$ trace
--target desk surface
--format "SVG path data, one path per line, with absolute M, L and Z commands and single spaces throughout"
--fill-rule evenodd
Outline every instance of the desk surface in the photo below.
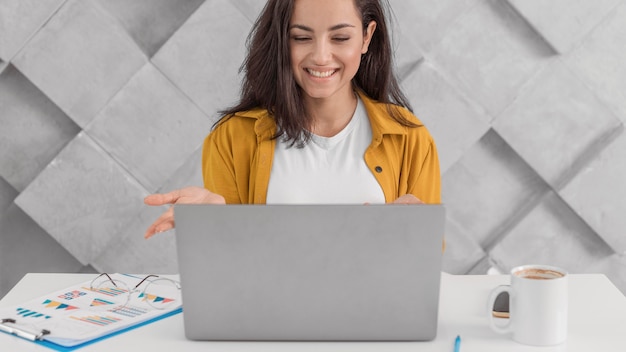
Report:
M 571 275 L 569 283 L 570 302 L 568 339 L 565 344 L 553 347 L 534 347 L 521 345 L 512 341 L 508 335 L 499 335 L 490 330 L 485 312 L 489 291 L 497 285 L 510 283 L 508 276 L 459 276 L 442 273 L 438 334 L 437 339 L 429 342 L 218 342 L 197 342 L 185 340 L 182 313 L 90 345 L 82 350 L 95 351 L 125 350 L 141 346 L 141 350 L 154 351 L 293 351 L 453 351 L 455 337 L 460 334 L 462 338 L 461 352 L 539 351 L 543 352 L 564 351 L 616 351 L 626 346 L 626 298 L 604 275 L 598 274 Z M 27 274 L 0 302 L 0 307 L 16 305 L 47 293 L 89 280 L 94 274 Z M 7 334 L 0 333 L 0 346 L 6 351 L 52 351 L 46 348 Z

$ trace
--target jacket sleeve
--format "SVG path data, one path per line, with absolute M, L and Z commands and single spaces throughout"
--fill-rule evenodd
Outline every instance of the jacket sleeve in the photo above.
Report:
M 409 144 L 409 150 L 405 151 L 405 159 L 408 155 L 408 160 L 406 160 L 409 164 L 405 170 L 408 172 L 407 187 L 407 193 L 412 194 L 427 204 L 437 204 L 441 203 L 441 179 L 439 161 L 436 145 L 432 137 L 426 128 L 424 126 L 414 129 L 415 135 L 411 136 Z
M 421 162 L 421 166 L 418 171 L 416 179 L 413 185 L 413 190 L 410 192 L 426 203 L 431 204 L 437 204 L 441 203 L 441 180 L 438 154 L 434 141 L 431 139 L 426 152 Z
M 205 139 L 202 152 L 202 171 L 204 183 L 204 187 L 210 191 L 224 197 L 227 204 L 240 204 L 241 200 L 239 194 L 235 176 L 235 167 L 233 155 L 227 135 L 222 131 L 214 130 Z

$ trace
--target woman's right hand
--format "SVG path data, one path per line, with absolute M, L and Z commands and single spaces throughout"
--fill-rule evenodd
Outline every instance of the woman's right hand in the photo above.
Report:
M 187 187 L 163 194 L 153 194 L 144 198 L 145 205 L 160 206 L 170 204 L 225 204 L 225 200 L 223 196 L 213 193 L 206 189 L 201 187 Z M 174 210 L 172 206 L 167 211 L 160 216 L 156 221 L 152 223 L 145 233 L 144 238 L 150 238 L 155 234 L 173 229 L 175 225 L 174 218 Z

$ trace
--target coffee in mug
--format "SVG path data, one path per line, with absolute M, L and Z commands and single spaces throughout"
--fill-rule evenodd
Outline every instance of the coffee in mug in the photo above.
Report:
M 511 273 L 514 275 L 523 278 L 535 280 L 547 280 L 560 278 L 566 276 L 563 272 L 541 267 L 529 266 L 531 267 L 526 267 Z
M 567 337 L 568 296 L 567 277 L 566 271 L 556 267 L 541 265 L 525 265 L 512 269 L 511 274 L 511 285 L 503 285 L 496 288 L 490 293 L 488 310 L 490 325 L 493 330 L 499 333 L 511 333 L 514 340 L 523 344 L 541 346 L 557 345 L 564 342 Z M 503 292 L 508 292 L 510 309 L 508 322 L 503 326 L 496 324 L 492 312 L 493 305 L 498 295 Z

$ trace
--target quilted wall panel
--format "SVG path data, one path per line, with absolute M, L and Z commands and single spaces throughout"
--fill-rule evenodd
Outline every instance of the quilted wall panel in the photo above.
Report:
M 57 0 L 37 1 L 12 0 L 0 2 L 0 296 L 27 272 L 79 272 L 102 271 L 173 273 L 177 271 L 173 233 L 161 234 L 146 242 L 142 237 L 144 230 L 164 209 L 143 206 L 143 196 L 188 185 L 201 185 L 200 166 L 201 143 L 221 109 L 236 101 L 240 79 L 238 69 L 244 57 L 246 35 L 265 1 L 259 0 Z M 504 272 L 517 265 L 530 262 L 558 265 L 576 273 L 603 272 L 626 293 L 626 137 L 623 131 L 626 111 L 626 0 L 579 1 L 563 0 L 391 0 L 394 15 L 394 42 L 399 76 L 416 112 L 434 136 L 440 152 L 444 201 L 448 208 L 444 270 L 453 273 L 483 274 L 491 268 Z

